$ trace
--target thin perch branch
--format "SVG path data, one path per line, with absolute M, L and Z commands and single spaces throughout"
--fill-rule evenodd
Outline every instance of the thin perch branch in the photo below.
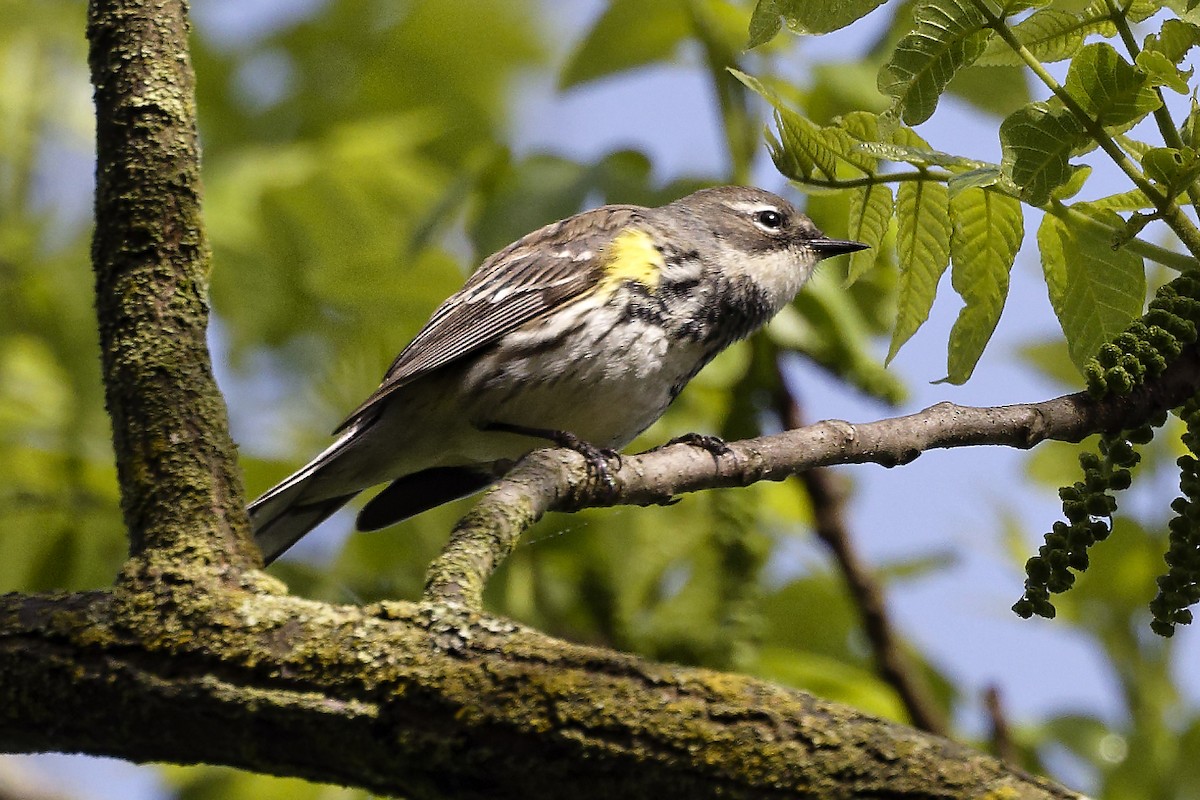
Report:
M 573 511 L 590 506 L 668 504 L 679 494 L 713 488 L 749 485 L 761 480 L 781 480 L 817 466 L 873 462 L 888 467 L 909 463 L 927 450 L 980 445 L 999 445 L 1027 449 L 1047 439 L 1076 442 L 1095 432 L 1132 427 L 1163 410 L 1176 407 L 1193 395 L 1200 380 L 1200 357 L 1192 346 L 1153 382 L 1125 395 L 1095 401 L 1082 392 L 1036 403 L 991 407 L 968 407 L 944 402 L 912 415 L 860 424 L 831 420 L 779 434 L 730 443 L 728 455 L 717 456 L 685 443 L 626 458 L 613 473 L 613 489 L 589 478 L 583 458 L 569 450 L 541 450 L 526 457 L 456 525 L 449 543 L 427 572 L 426 598 L 481 608 L 484 584 L 497 565 L 511 552 L 523 531 L 550 510 Z

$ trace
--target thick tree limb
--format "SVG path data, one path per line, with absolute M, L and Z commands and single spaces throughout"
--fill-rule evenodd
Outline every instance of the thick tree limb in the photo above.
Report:
M 94 0 L 89 5 L 88 40 L 97 115 L 96 225 L 93 246 L 96 297 L 107 404 L 111 419 L 123 510 L 134 555 L 151 549 L 165 561 L 193 558 L 245 566 L 261 563 L 248 538 L 243 493 L 223 399 L 215 383 L 206 343 L 209 254 L 200 213 L 200 185 L 193 75 L 187 48 L 188 25 L 185 0 Z M 197 525 L 208 528 L 208 536 L 191 535 Z
M 172 583 L 150 574 L 132 575 L 113 592 L 0 599 L 0 749 L 12 752 L 71 750 L 144 761 L 204 762 L 355 785 L 412 798 L 699 798 L 866 797 L 919 798 L 1064 798 L 1077 796 L 958 744 L 747 677 L 647 663 L 632 656 L 558 641 L 510 622 L 443 605 L 333 606 L 217 582 L 198 570 L 194 582 Z
M 566 511 L 620 504 L 641 505 L 669 503 L 679 494 L 719 487 L 746 486 L 761 480 L 780 480 L 815 467 L 837 464 L 875 463 L 890 467 L 910 462 L 928 450 L 979 445 L 1000 445 L 1028 449 L 1047 439 L 1076 442 L 1094 433 L 1139 425 L 1154 414 L 1177 406 L 1196 393 L 1200 380 L 1200 354 L 1191 346 L 1155 380 L 1124 396 L 1113 396 L 1097 401 L 1081 393 L 1036 403 L 991 407 L 966 407 L 944 402 L 908 416 L 858 424 L 831 420 L 769 436 L 730 443 L 728 454 L 717 456 L 691 445 L 679 444 L 624 459 L 613 473 L 614 489 L 590 478 L 581 456 L 568 450 L 540 450 L 526 457 L 458 523 L 447 546 L 427 574 L 426 597 L 479 608 L 486 579 L 517 543 L 522 532 L 549 510 Z

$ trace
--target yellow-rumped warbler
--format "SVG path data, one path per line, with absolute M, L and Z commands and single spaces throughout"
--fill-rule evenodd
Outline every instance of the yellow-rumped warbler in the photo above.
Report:
M 658 208 L 615 204 L 584 212 L 534 231 L 488 258 L 458 292 L 445 301 L 390 367 L 380 387 L 334 432 L 340 436 L 327 450 L 248 506 L 256 538 L 268 563 L 362 490 L 390 481 L 359 513 L 357 528 L 372 531 L 488 486 L 523 454 L 551 440 L 591 454 L 624 446 L 659 418 L 688 381 L 720 351 L 763 325 L 793 299 L 820 259 L 865 248 L 857 242 L 828 239 L 788 201 L 768 192 L 746 186 L 705 189 Z

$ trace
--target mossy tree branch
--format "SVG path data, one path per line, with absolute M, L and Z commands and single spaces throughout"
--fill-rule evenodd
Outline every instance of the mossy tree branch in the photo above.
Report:
M 97 158 L 93 263 L 106 399 L 113 426 L 113 437 L 124 515 L 133 554 L 170 563 L 193 559 L 244 567 L 257 563 L 257 554 L 249 543 L 242 487 L 227 423 L 225 404 L 214 379 L 206 343 L 209 254 L 200 211 L 200 172 L 193 76 L 187 48 L 188 24 L 185 0 L 94 0 L 89 5 L 87 37 L 97 116 Z
M 271 593 L 269 585 L 241 590 L 199 573 L 189 585 L 166 582 L 146 573 L 112 591 L 71 596 L 0 597 L 0 750 L 73 750 L 143 761 L 207 762 L 366 787 L 377 792 L 417 798 L 701 798 L 864 797 L 1049 799 L 1077 796 L 969 748 L 806 695 L 740 676 L 647 663 L 634 657 L 559 641 L 506 621 L 443 605 L 399 603 L 364 607 L 334 606 Z

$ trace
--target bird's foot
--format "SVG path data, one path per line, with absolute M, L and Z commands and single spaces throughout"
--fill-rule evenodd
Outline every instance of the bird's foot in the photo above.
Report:
M 715 457 L 730 455 L 733 451 L 723 439 L 717 436 L 697 433 L 692 432 L 672 439 L 659 448 L 677 444 L 686 444 L 706 450 Z
M 581 455 L 585 460 L 591 473 L 609 489 L 616 488 L 609 466 L 609 460 L 615 461 L 617 470 L 621 469 L 622 461 L 620 453 L 613 449 L 597 447 L 568 431 L 527 427 L 500 422 L 492 422 L 482 427 L 486 430 L 494 430 L 545 439 L 560 447 L 572 450 Z
M 592 473 L 609 488 L 614 488 L 615 484 L 609 469 L 609 460 L 615 461 L 617 471 L 622 467 L 622 457 L 616 450 L 608 448 L 599 448 L 592 444 L 567 431 L 553 431 L 552 439 L 558 446 L 572 450 L 580 454 L 586 461 Z

